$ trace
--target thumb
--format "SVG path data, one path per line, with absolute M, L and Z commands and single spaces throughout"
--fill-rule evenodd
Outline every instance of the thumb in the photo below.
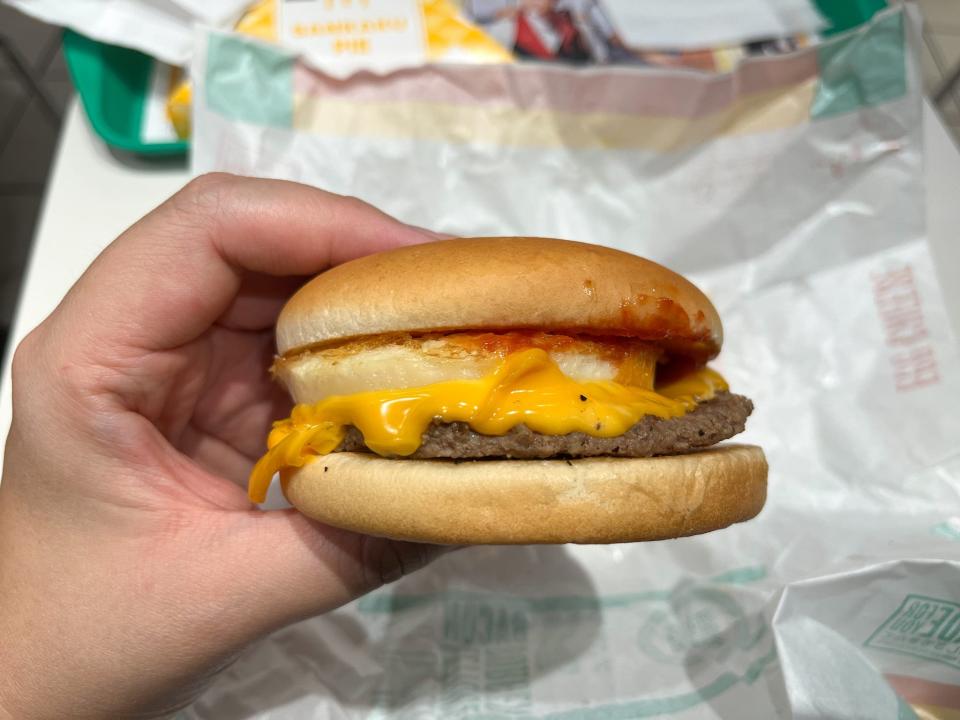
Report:
M 260 635 L 299 620 L 330 611 L 421 568 L 454 547 L 399 541 L 371 536 L 327 526 L 290 509 L 275 511 L 252 511 L 237 513 L 237 528 L 230 533 L 229 561 L 237 566 L 232 574 L 246 581 L 232 584 L 251 613 L 252 631 Z

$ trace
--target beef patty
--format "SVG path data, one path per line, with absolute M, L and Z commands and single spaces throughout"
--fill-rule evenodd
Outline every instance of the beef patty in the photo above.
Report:
M 710 446 L 741 432 L 753 408 L 752 402 L 744 396 L 722 392 L 683 416 L 665 419 L 647 415 L 622 435 L 609 438 L 595 437 L 579 432 L 562 435 L 546 435 L 535 432 L 521 424 L 502 436 L 482 435 L 461 422 L 447 423 L 434 421 L 425 431 L 420 448 L 409 457 L 416 458 L 483 458 L 487 457 L 528 458 L 611 456 L 622 457 L 644 457 L 673 454 Z M 336 452 L 369 452 L 359 431 L 351 425 Z

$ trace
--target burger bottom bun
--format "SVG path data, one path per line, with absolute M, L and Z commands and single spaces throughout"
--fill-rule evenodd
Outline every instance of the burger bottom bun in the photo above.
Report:
M 330 525 L 377 536 L 439 544 L 500 544 L 607 543 L 658 540 L 709 532 L 756 516 L 766 499 L 767 464 L 761 447 L 731 444 L 689 454 L 643 458 L 601 458 L 533 460 L 479 460 L 473 461 L 388 459 L 376 455 L 344 452 L 319 457 L 300 469 L 282 473 L 282 488 L 288 500 L 304 514 Z

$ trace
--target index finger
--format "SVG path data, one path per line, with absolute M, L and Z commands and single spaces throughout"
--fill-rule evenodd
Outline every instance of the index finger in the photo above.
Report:
M 175 348 L 198 337 L 230 307 L 246 273 L 255 272 L 275 276 L 312 276 L 330 266 L 370 253 L 434 239 L 429 232 L 402 223 L 357 199 L 334 194 L 297 183 L 216 174 L 199 177 L 117 238 L 88 269 L 63 301 L 60 316 L 74 328 L 82 327 L 85 332 L 76 334 L 78 342 L 104 344 L 154 351 Z

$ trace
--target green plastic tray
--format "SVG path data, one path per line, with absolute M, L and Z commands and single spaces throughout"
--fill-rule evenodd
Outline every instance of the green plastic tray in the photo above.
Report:
M 116 148 L 143 155 L 165 156 L 185 154 L 189 146 L 189 141 L 146 143 L 141 140 L 142 117 L 154 60 L 148 56 L 135 50 L 104 44 L 68 30 L 63 37 L 64 53 L 73 81 L 90 122 L 94 129 L 106 143 Z M 868 20 L 878 11 L 887 6 L 886 0 L 814 0 L 830 25 L 825 34 L 829 35 L 848 30 Z
M 889 6 L 886 0 L 813 0 L 816 6 L 828 23 L 828 27 L 823 34 L 829 36 L 850 30 L 868 21 L 878 12 Z
M 154 61 L 149 56 L 131 49 L 101 43 L 66 29 L 63 38 L 64 55 L 74 84 L 90 122 L 96 132 L 108 144 L 116 148 L 143 155 L 165 156 L 185 154 L 190 143 L 183 141 L 147 143 L 141 139 L 142 118 Z

